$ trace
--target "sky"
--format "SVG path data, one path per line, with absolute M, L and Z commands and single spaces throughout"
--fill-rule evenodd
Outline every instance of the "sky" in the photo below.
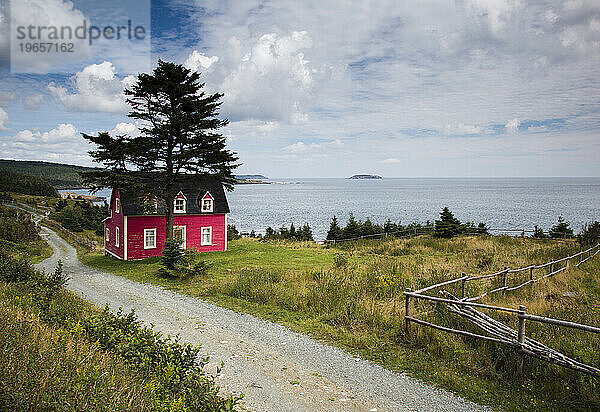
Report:
M 93 149 L 80 133 L 137 134 L 139 125 L 129 118 L 123 90 L 134 84 L 137 74 L 151 71 L 159 58 L 181 64 L 200 73 L 207 92 L 224 93 L 220 116 L 230 122 L 222 131 L 231 150 L 236 151 L 242 164 L 237 173 L 259 173 L 271 177 L 345 177 L 358 173 L 373 173 L 387 177 L 600 176 L 600 3 L 596 0 L 549 1 L 469 0 L 442 1 L 254 0 L 138 0 L 109 2 L 48 0 L 0 0 L 0 158 L 49 161 L 94 166 L 86 151 Z M 144 29 L 144 39 L 117 40 L 100 38 L 87 48 L 88 39 L 74 41 L 75 53 L 20 53 L 15 30 L 23 22 L 75 27 L 85 20 L 89 26 L 104 27 L 126 23 L 125 17 Z

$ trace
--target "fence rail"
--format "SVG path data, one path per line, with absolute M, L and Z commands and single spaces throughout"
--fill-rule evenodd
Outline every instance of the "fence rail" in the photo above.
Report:
M 514 346 L 519 354 L 517 365 L 518 371 L 521 372 L 523 362 L 522 355 L 526 355 L 595 376 L 600 376 L 600 370 L 594 367 L 580 363 L 525 336 L 525 320 L 580 330 L 592 333 L 600 334 L 600 328 L 588 325 L 530 314 L 526 313 L 526 307 L 522 305 L 517 309 L 480 303 L 475 302 L 484 297 L 501 291 L 503 295 L 507 292 L 515 290 L 567 270 L 574 260 L 575 266 L 579 266 L 600 253 L 600 242 L 594 246 L 568 256 L 538 265 L 534 264 L 524 267 L 512 269 L 506 267 L 501 271 L 486 275 L 468 276 L 464 274 L 460 277 L 425 287 L 415 291 L 408 289 L 404 292 L 405 300 L 405 330 L 410 331 L 410 322 L 446 332 Z M 462 316 L 492 336 L 489 336 L 435 324 L 419 318 L 422 314 L 411 314 L 411 302 L 419 300 L 440 303 L 444 303 L 449 310 Z M 498 277 L 502 278 L 502 286 L 486 291 L 482 294 L 472 297 L 467 297 L 467 282 L 477 281 Z M 476 308 L 502 312 L 517 315 L 518 323 L 518 331 L 516 332 L 500 322 L 477 311 Z M 461 297 L 457 298 L 442 290 L 438 291 L 448 296 L 447 298 L 428 295 L 424 293 L 458 283 L 461 283 Z M 529 271 L 529 280 L 514 286 L 508 286 L 508 275 L 525 271 Z M 548 272 L 534 279 L 534 270 L 549 268 Z
M 39 215 L 41 221 L 43 221 L 45 225 L 64 232 L 66 235 L 76 243 L 80 245 L 88 248 L 93 251 L 102 249 L 104 245 L 98 242 L 76 234 L 65 228 L 58 222 L 48 218 L 48 210 L 45 210 L 30 206 L 21 202 L 8 200 L 2 200 L 1 204 L 6 204 L 24 211 L 30 213 Z

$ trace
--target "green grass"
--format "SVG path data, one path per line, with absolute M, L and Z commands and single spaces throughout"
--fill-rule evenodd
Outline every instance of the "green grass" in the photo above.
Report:
M 573 242 L 521 239 L 506 237 L 465 237 L 449 240 L 420 237 L 402 240 L 354 242 L 331 248 L 295 243 L 261 243 L 253 239 L 242 239 L 230 242 L 228 251 L 201 254 L 212 265 L 206 276 L 183 280 L 158 277 L 159 258 L 124 262 L 95 253 L 80 253 L 80 258 L 85 264 L 139 281 L 159 284 L 186 294 L 203 298 L 229 308 L 275 321 L 325 340 L 393 370 L 400 370 L 453 391 L 474 401 L 510 410 L 600 409 L 600 399 L 595 381 L 574 372 L 532 359 L 526 359 L 524 377 L 515 377 L 514 349 L 415 327 L 410 335 L 404 332 L 404 298 L 402 292 L 408 287 L 415 289 L 458 276 L 463 272 L 470 274 L 491 273 L 506 266 L 519 267 L 548 261 L 571 253 L 579 248 Z M 525 301 L 530 312 L 600 326 L 600 266 L 598 258 L 579 269 L 574 269 L 502 299 L 497 297 L 491 302 L 516 307 Z M 551 327 L 531 324 L 527 329 L 531 335 L 577 359 L 598 366 L 600 341 L 594 336 L 579 332 L 558 332 Z M 442 312 L 431 319 L 450 325 L 468 326 Z M 470 285 L 469 294 L 473 295 L 483 289 L 483 285 Z M 577 291 L 577 297 L 565 297 L 561 294 L 569 289 Z

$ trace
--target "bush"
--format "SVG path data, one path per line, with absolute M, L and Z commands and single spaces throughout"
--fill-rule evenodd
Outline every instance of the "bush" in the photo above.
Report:
M 152 382 L 152 387 L 159 410 L 232 411 L 241 397 L 231 397 L 225 398 L 218 396 L 219 388 L 215 385 L 214 378 L 203 371 L 203 367 L 208 363 L 208 358 L 199 358 L 200 347 L 180 343 L 177 338 L 162 338 L 161 334 L 143 325 L 136 317 L 133 311 L 125 315 L 121 309 L 114 315 L 107 306 L 100 314 L 90 316 L 82 322 L 82 326 L 91 340 L 96 342 L 103 349 L 117 354 L 130 364 L 135 366 L 146 377 Z
M 165 243 L 161 258 L 161 267 L 158 274 L 165 277 L 182 278 L 182 279 L 197 276 L 202 276 L 206 274 L 211 265 L 207 262 L 201 259 L 201 254 L 196 250 L 191 249 L 185 250 L 181 248 L 180 243 L 173 239 L 169 239 Z
M 596 221 L 595 222 L 584 225 L 582 232 L 578 236 L 579 241 L 582 246 L 594 246 L 600 242 L 600 222 Z
M 543 229 L 535 225 L 534 228 L 534 232 L 532 236 L 534 238 L 539 238 L 541 239 L 546 238 L 548 237 L 543 230 Z
M 227 226 L 227 239 L 230 240 L 235 240 L 240 238 L 241 236 L 235 225 L 229 224 Z

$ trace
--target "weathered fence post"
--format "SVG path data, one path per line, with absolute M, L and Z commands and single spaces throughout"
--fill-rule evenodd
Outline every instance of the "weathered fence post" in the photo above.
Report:
M 550 266 L 550 272 L 548 273 L 553 273 L 554 271 L 554 263 L 551 263 Z
M 508 267 L 506 266 L 504 267 L 503 278 L 503 285 L 504 289 L 502 291 L 502 296 L 505 297 L 507 285 L 507 283 Z
M 462 275 L 463 278 L 461 282 L 461 290 L 462 298 L 463 300 L 466 296 L 466 281 L 467 281 L 466 277 L 466 273 L 463 272 Z
M 410 315 L 410 295 L 406 294 L 405 295 L 405 328 L 407 335 L 410 331 L 410 321 L 408 318 Z M 412 288 L 406 288 L 405 292 L 409 293 L 412 292 Z
M 518 319 L 519 320 L 518 327 L 518 341 L 519 345 L 518 349 L 517 366 L 517 372 L 520 377 L 523 371 L 523 347 L 525 336 L 525 318 L 524 316 L 526 312 L 526 306 L 520 304 L 519 308 Z
M 534 265 L 531 265 L 530 268 L 530 281 L 533 281 L 533 277 Z

